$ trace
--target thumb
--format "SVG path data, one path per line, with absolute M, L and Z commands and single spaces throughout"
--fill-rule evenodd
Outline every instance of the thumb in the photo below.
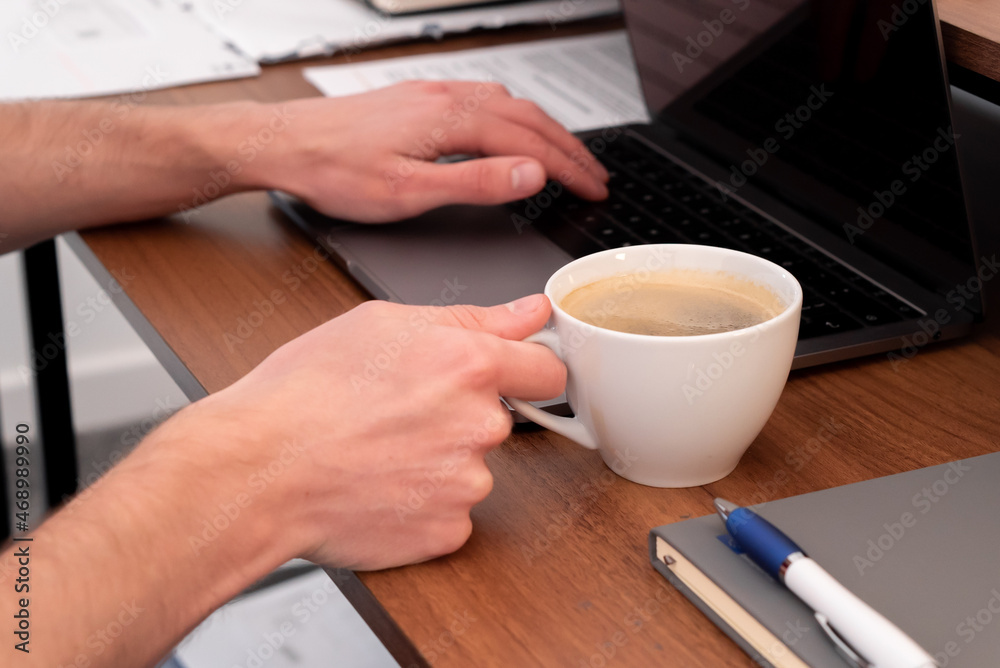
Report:
M 541 164 L 534 159 L 522 157 L 488 157 L 447 164 L 424 164 L 413 174 L 411 196 L 420 200 L 424 208 L 429 209 L 449 204 L 500 204 L 524 198 L 536 194 L 546 183 L 546 173 Z
M 467 305 L 454 305 L 441 308 L 436 319 L 437 324 L 459 327 L 490 333 L 508 340 L 520 340 L 541 329 L 545 324 L 551 312 L 551 306 L 547 296 L 540 294 L 535 294 L 501 305 L 490 307 L 483 307 Z

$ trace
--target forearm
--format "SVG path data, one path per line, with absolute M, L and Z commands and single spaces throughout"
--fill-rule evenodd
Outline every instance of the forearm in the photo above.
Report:
M 254 187 L 242 169 L 255 148 L 246 142 L 268 123 L 266 106 L 248 102 L 192 107 L 129 107 L 116 103 L 82 102 L 47 102 L 0 105 L 0 141 L 4 147 L 0 173 L 0 191 L 5 196 L 0 231 L 6 235 L 0 250 L 12 250 L 72 229 L 143 219 L 190 210 L 218 196 Z
M 246 475 L 231 475 L 243 465 L 236 453 L 247 443 L 231 442 L 220 447 L 221 440 L 231 438 L 217 413 L 211 421 L 198 419 L 203 407 L 195 404 L 152 434 L 131 456 L 35 531 L 30 542 L 19 542 L 0 559 L 1 564 L 16 564 L 10 552 L 26 548 L 30 551 L 28 590 L 14 592 L 17 565 L 10 569 L 2 585 L 2 616 L 12 626 L 22 597 L 28 600 L 30 638 L 24 654 L 13 646 L 22 641 L 9 634 L 0 651 L 2 666 L 154 666 L 188 631 L 213 610 L 291 556 L 291 539 L 275 540 L 277 528 L 269 525 L 264 500 L 245 487 Z

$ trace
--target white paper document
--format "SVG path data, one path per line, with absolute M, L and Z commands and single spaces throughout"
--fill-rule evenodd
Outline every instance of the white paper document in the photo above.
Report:
M 466 32 L 476 28 L 496 28 L 527 23 L 558 24 L 620 12 L 618 0 L 536 0 L 393 17 L 381 14 L 360 0 L 173 0 L 184 5 L 193 7 L 225 37 L 253 58 L 265 63 L 346 51 L 351 52 L 380 44 L 427 36 L 438 37 L 452 33 Z
M 399 668 L 391 656 L 342 595 L 336 585 L 326 573 L 318 569 L 271 586 L 230 603 L 216 611 L 189 635 L 176 649 L 174 660 L 184 668 L 222 668 L 237 667 L 286 668 L 311 668 L 315 666 L 349 666 L 353 668 Z
M 3 0 L 0 4 L 0 34 L 6 44 L 0 50 L 0 100 L 35 98 L 96 96 L 142 91 L 179 85 L 260 74 L 257 64 L 229 45 L 192 11 L 170 1 L 160 0 Z
M 627 36 L 623 30 L 587 36 L 548 40 L 446 53 L 310 68 L 303 71 L 306 78 L 327 96 L 350 95 L 413 79 L 437 80 L 452 79 L 496 82 L 505 85 L 514 96 L 531 100 L 573 132 L 624 124 L 649 122 Z

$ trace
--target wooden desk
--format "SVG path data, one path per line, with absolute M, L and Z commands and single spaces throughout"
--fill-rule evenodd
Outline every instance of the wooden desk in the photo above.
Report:
M 946 54 L 950 62 L 995 81 L 1000 81 L 1000 2 L 996 0 L 938 0 L 936 3 L 939 15 Z
M 775 413 L 736 471 L 722 481 L 700 488 L 661 491 L 631 483 L 612 475 L 597 455 L 547 431 L 518 432 L 488 457 L 496 480 L 492 495 L 474 510 L 475 532 L 459 552 L 426 564 L 360 575 L 363 587 L 351 578 L 336 577 L 405 667 L 421 664 L 413 646 L 434 666 L 750 666 L 748 658 L 651 568 L 646 552 L 647 531 L 654 526 L 712 512 L 712 497 L 721 496 L 743 503 L 759 502 L 991 452 L 1000 442 L 1000 398 L 995 390 L 1000 372 L 1000 336 L 984 330 L 961 342 L 929 347 L 896 368 L 882 356 L 793 373 Z M 105 269 L 136 277 L 125 285 L 127 296 L 209 393 L 236 381 L 282 343 L 365 300 L 363 292 L 328 263 L 313 264 L 314 246 L 270 208 L 264 194 L 252 192 L 208 205 L 188 226 L 171 220 L 85 233 L 82 239 Z M 149 101 L 176 104 L 250 97 L 267 101 L 317 94 L 299 75 L 300 63 L 267 68 L 261 78 L 151 93 Z M 244 343 L 230 350 L 223 338 L 276 288 L 287 297 Z M 508 33 L 374 51 L 363 58 L 510 41 Z M 281 280 L 284 272 L 299 270 L 305 277 L 294 291 Z M 518 31 L 519 39 L 551 35 L 548 29 Z

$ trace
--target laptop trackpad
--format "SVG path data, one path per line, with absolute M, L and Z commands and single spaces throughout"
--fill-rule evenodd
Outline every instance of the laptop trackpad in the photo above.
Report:
M 439 209 L 410 220 L 392 224 L 339 226 L 331 232 L 331 238 L 342 246 L 336 250 L 346 262 L 350 273 L 375 296 L 409 304 L 447 304 L 462 303 L 487 306 L 506 302 L 528 294 L 542 291 L 549 276 L 572 258 L 531 228 L 518 228 L 512 220 L 509 211 L 501 207 L 456 206 Z

